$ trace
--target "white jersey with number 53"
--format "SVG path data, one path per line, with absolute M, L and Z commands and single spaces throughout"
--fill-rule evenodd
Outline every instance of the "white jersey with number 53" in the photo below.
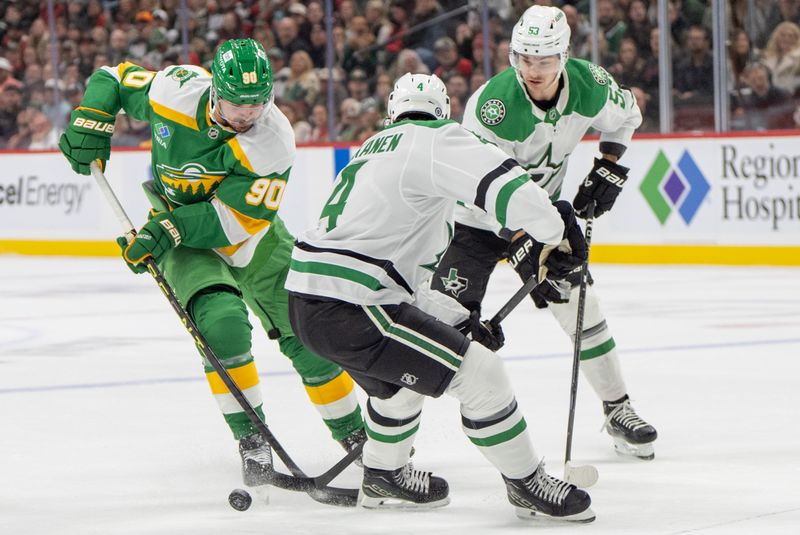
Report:
M 339 174 L 317 226 L 300 235 L 294 250 L 286 286 L 288 290 L 309 295 L 333 298 L 357 304 L 389 304 L 412 301 L 413 290 L 431 275 L 452 236 L 455 201 L 464 201 L 493 216 L 502 226 L 524 229 L 540 242 L 556 245 L 561 241 L 564 229 L 563 222 L 544 191 L 530 180 L 526 171 L 495 146 L 484 142 L 452 120 L 433 121 L 402 121 L 369 138 Z

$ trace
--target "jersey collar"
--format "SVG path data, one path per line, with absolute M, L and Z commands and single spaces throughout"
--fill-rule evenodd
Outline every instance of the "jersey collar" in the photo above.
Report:
M 533 114 L 540 122 L 552 122 L 547 120 L 548 113 L 538 107 L 530 96 L 518 71 L 515 68 L 515 74 L 517 82 L 523 94 L 530 105 Z M 569 101 L 569 77 L 566 69 L 563 69 L 561 73 L 563 81 L 563 87 L 560 92 L 555 108 L 558 118 L 562 115 Z

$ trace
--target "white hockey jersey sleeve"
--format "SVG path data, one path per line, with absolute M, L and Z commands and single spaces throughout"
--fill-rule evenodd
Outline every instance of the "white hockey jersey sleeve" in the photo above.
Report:
M 607 142 L 615 143 L 628 147 L 634 132 L 642 124 L 642 114 L 630 89 L 620 87 L 610 74 L 608 80 L 609 87 L 608 100 L 595 118 L 591 126 L 600 132 L 600 143 Z
M 477 136 L 454 122 L 436 129 L 436 134 L 433 138 L 431 168 L 428 173 L 435 191 L 443 196 L 463 201 L 493 215 L 501 226 L 514 229 L 523 229 L 539 242 L 556 245 L 561 241 L 564 230 L 563 221 L 544 190 L 531 181 L 527 172 L 498 147 L 480 140 Z

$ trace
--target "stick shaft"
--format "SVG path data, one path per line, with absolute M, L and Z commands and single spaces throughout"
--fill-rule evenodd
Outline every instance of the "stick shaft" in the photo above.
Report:
M 581 267 L 581 273 L 577 312 L 571 381 L 570 398 L 565 454 L 565 464 L 571 460 L 572 442 L 577 393 L 580 358 L 587 286 L 589 255 Z M 595 207 L 594 201 L 591 201 L 587 207 L 585 238 L 588 253 L 590 248 Z

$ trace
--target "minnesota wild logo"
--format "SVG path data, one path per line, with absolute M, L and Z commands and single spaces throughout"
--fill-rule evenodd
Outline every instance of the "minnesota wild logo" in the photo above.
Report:
M 480 118 L 486 125 L 493 126 L 499 124 L 504 119 L 506 112 L 505 107 L 502 101 L 498 99 L 488 99 L 483 105 L 480 110 Z
M 195 72 L 182 67 L 175 67 L 169 72 L 169 76 L 175 80 L 179 82 L 179 87 L 181 87 L 189 80 L 199 75 Z
M 172 197 L 170 189 L 174 195 L 175 190 L 191 195 L 204 194 L 208 194 L 227 176 L 227 172 L 223 170 L 207 170 L 202 164 L 192 162 L 179 167 L 174 167 L 163 164 L 157 164 L 156 169 L 161 180 L 167 190 L 168 196 Z

